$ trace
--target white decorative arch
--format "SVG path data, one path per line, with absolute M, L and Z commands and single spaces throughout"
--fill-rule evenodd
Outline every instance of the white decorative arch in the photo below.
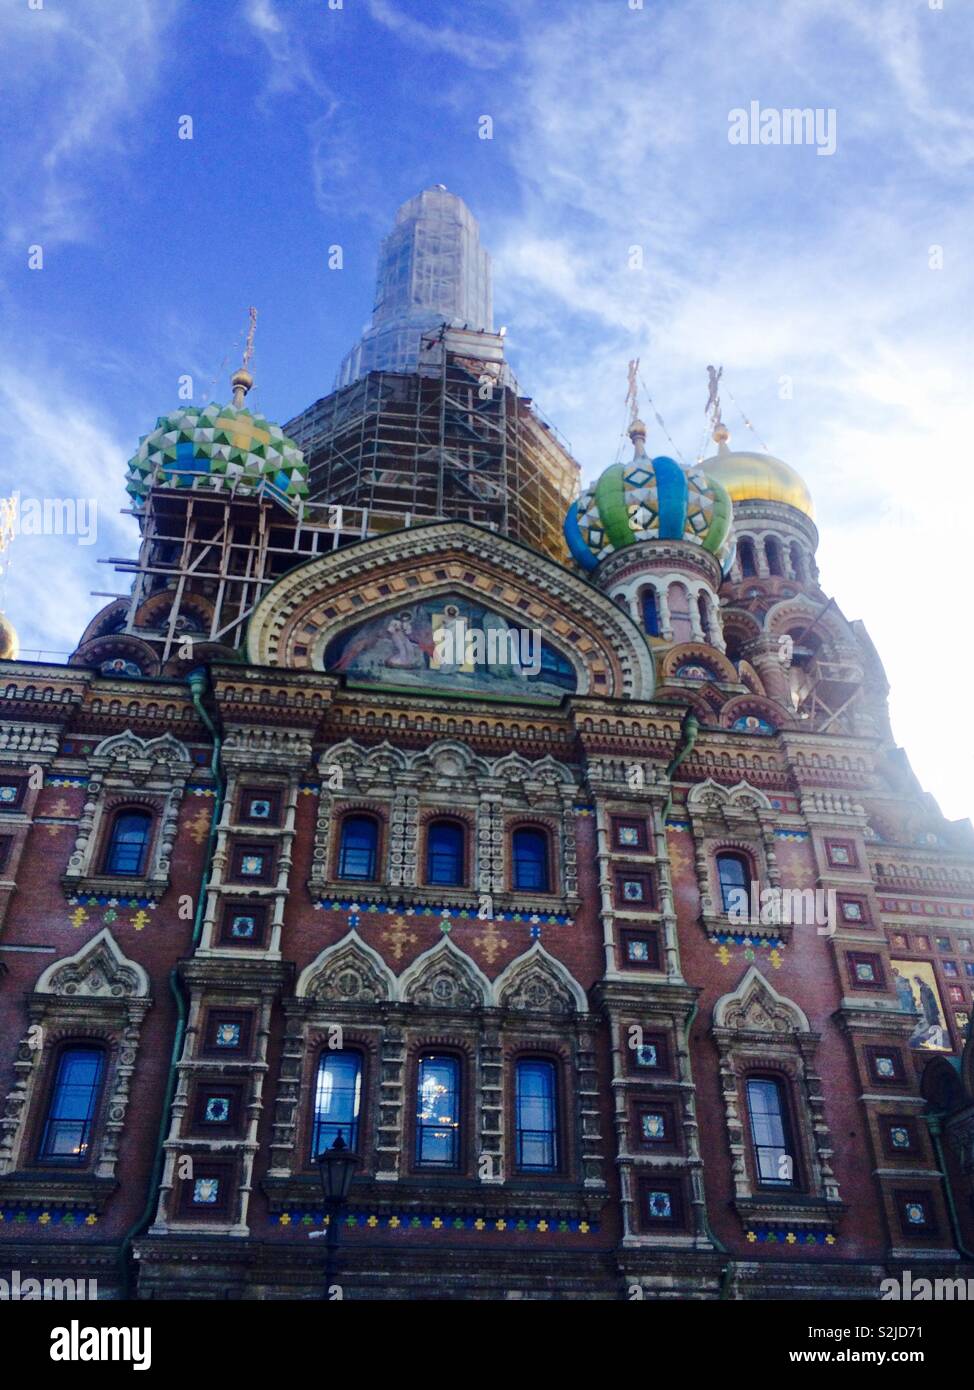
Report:
M 433 1008 L 475 1008 L 489 1006 L 493 998 L 491 983 L 474 960 L 457 946 L 445 933 L 440 941 L 416 958 L 398 979 L 398 997 L 403 1002 Z
M 550 786 L 566 785 L 575 786 L 575 780 L 568 768 L 549 754 L 537 761 L 531 761 L 512 751 L 493 763 L 490 770 L 491 775 L 509 782 L 519 783 L 524 782 L 544 783 Z
M 150 989 L 149 977 L 142 966 L 124 955 L 109 928 L 105 927 L 72 955 L 53 962 L 42 972 L 35 987 L 35 993 L 69 997 L 106 1000 L 148 999 Z
M 375 1003 L 394 999 L 396 995 L 396 978 L 377 951 L 361 939 L 354 930 L 350 930 L 341 940 L 325 948 L 301 972 L 295 988 L 295 997 L 314 999 L 324 1002 Z
M 743 977 L 734 991 L 725 994 L 715 1003 L 713 1016 L 714 1028 L 736 1033 L 787 1034 L 810 1033 L 809 1019 L 799 1005 L 789 998 L 780 994 L 756 966 L 752 965 Z
M 709 778 L 704 782 L 694 785 L 687 797 L 687 808 L 691 812 L 715 813 L 728 808 L 739 811 L 760 810 L 773 811 L 770 800 L 764 792 L 743 779 L 732 787 L 728 788 Z
M 133 772 L 149 773 L 160 764 L 167 769 L 179 769 L 187 772 L 192 769 L 192 759 L 186 746 L 171 734 L 167 733 L 145 741 L 129 729 L 101 740 L 90 756 L 93 766 L 102 759 L 106 765 L 123 767 Z
M 511 961 L 494 981 L 493 992 L 497 1006 L 521 1012 L 555 1013 L 588 1012 L 588 1001 L 584 989 L 566 967 L 546 950 L 538 940 L 529 949 Z

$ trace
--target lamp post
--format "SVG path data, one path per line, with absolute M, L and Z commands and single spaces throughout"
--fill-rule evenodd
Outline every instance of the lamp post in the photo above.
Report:
M 361 1157 L 346 1146 L 340 1130 L 333 1144 L 318 1154 L 317 1161 L 326 1210 L 329 1218 L 326 1238 L 325 1299 L 333 1282 L 336 1268 L 341 1214 L 347 1204 L 348 1196 L 355 1169 L 361 1164 Z

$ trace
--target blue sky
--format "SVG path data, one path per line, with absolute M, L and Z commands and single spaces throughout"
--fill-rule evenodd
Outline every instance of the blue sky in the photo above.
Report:
M 0 192 L 4 206 L 0 304 L 0 493 L 97 497 L 100 527 L 93 546 L 66 537 L 16 538 L 5 600 L 25 647 L 67 652 L 98 605 L 91 589 L 118 591 L 122 582 L 100 558 L 134 551 L 135 522 L 120 517 L 125 461 L 189 373 L 198 399 L 226 398 L 251 302 L 259 308 L 254 406 L 282 422 L 330 388 L 337 363 L 369 317 L 377 246 L 401 200 L 438 181 L 467 198 L 494 259 L 495 311 L 521 382 L 571 442 L 588 480 L 616 455 L 624 419 L 625 363 L 633 355 L 683 457 L 693 459 L 702 445 L 706 363 L 725 364 L 725 414 L 735 444 L 754 443 L 728 393 L 738 400 L 767 446 L 801 470 L 817 502 L 823 582 L 850 618 L 863 618 L 888 668 L 895 733 L 949 817 L 974 811 L 974 725 L 970 711 L 971 360 L 974 115 L 967 69 L 974 39 L 974 6 L 954 0 L 734 0 L 506 0 L 278 0 L 42 0 L 11 0 L 0 13 L 0 46 L 5 56 Z M 730 145 L 727 113 L 756 99 L 763 106 L 833 108 L 838 146 L 829 158 L 808 147 Z M 344 269 L 328 270 L 328 246 L 344 247 Z M 43 270 L 26 268 L 32 245 L 43 246 Z M 182 115 L 193 117 L 193 140 L 177 138 Z M 480 116 L 492 117 L 493 139 L 478 138 Z M 629 268 L 631 246 L 643 247 L 643 269 Z M 652 451 L 670 447 L 653 427 Z

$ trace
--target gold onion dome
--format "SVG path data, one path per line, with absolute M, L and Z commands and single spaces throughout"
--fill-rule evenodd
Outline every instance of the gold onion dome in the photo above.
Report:
M 701 462 L 700 467 L 708 477 L 722 484 L 734 504 L 754 500 L 778 502 L 789 505 L 814 520 L 814 506 L 808 488 L 798 473 L 788 464 L 772 455 L 744 450 L 731 450 L 728 446 L 729 432 L 721 422 L 714 430 L 713 437 L 718 446 L 717 454 Z
M 19 639 L 15 628 L 5 614 L 0 613 L 0 660 L 16 660 L 19 650 Z

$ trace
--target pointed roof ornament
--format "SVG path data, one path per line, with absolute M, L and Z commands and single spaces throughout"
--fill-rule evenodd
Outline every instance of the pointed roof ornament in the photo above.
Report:
M 718 445 L 718 453 L 728 452 L 729 431 L 722 419 L 722 411 L 719 393 L 719 386 L 723 371 L 722 365 L 718 368 L 708 364 L 708 398 L 704 412 L 709 416 L 712 429 L 712 438 Z
M 248 369 L 253 357 L 253 348 L 257 317 L 257 309 L 251 305 L 248 311 L 249 319 L 249 325 L 241 367 L 234 374 L 231 379 L 233 394 L 232 404 L 235 409 L 242 409 L 245 397 L 254 384 L 254 379 Z
M 625 402 L 629 409 L 629 418 L 628 433 L 634 447 L 634 457 L 644 457 L 647 428 L 644 422 L 639 418 L 638 403 L 638 377 L 640 358 L 629 360 L 627 372 L 627 390 Z

